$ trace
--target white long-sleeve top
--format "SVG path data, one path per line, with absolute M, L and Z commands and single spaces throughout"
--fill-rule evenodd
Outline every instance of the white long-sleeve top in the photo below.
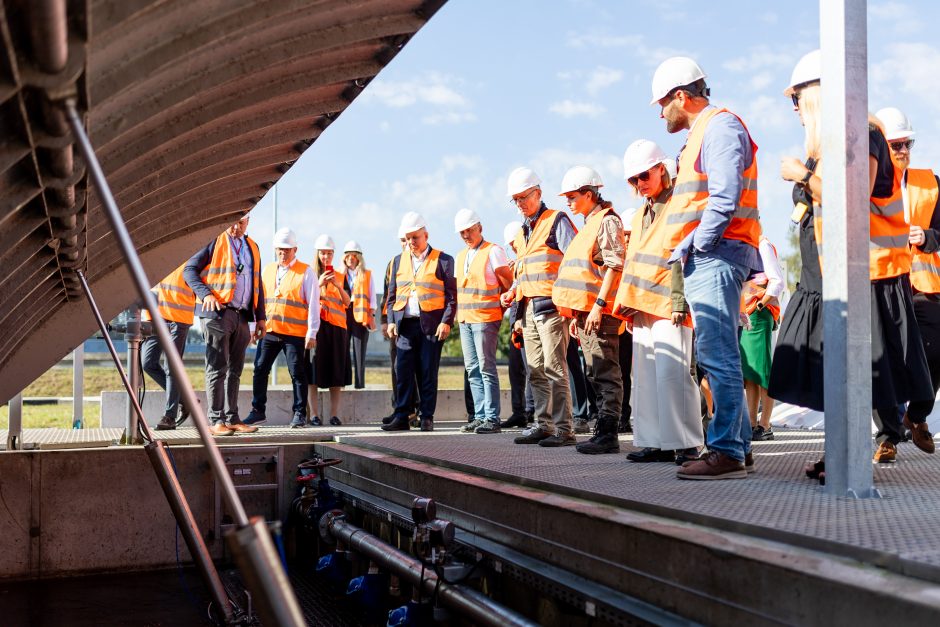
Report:
M 752 281 L 758 284 L 767 283 L 766 290 L 767 295 L 775 298 L 779 298 L 783 291 L 785 284 L 782 269 L 779 263 L 777 255 L 773 246 L 767 237 L 762 237 L 759 243 L 758 249 L 764 267 L 764 271 L 753 276 Z

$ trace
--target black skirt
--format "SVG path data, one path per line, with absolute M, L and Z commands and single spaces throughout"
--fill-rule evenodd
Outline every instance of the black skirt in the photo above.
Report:
M 821 293 L 804 289 L 800 283 L 791 298 L 784 313 L 773 356 L 767 395 L 776 400 L 823 412 L 823 350 L 822 299 Z
M 345 386 L 346 371 L 349 358 L 347 348 L 347 330 L 343 328 L 322 320 L 317 335 L 316 349 L 311 359 L 310 351 L 306 351 L 307 362 L 312 366 L 308 370 L 308 383 L 321 388 L 341 387 Z

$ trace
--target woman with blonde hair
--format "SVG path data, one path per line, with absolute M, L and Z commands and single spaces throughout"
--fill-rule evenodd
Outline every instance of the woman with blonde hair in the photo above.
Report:
M 897 444 L 904 437 L 897 408 L 900 403 L 934 398 L 920 332 L 915 320 L 910 282 L 911 256 L 907 241 L 909 228 L 904 216 L 902 192 L 885 136 L 877 120 L 870 117 L 869 138 L 870 241 L 869 246 L 871 306 L 872 405 L 879 446 L 872 461 L 882 463 L 895 461 Z M 796 66 L 785 94 L 790 96 L 804 126 L 807 157 L 805 164 L 795 157 L 785 157 L 781 163 L 781 177 L 794 183 L 794 221 L 799 224 L 802 262 L 801 281 L 785 312 L 771 370 L 769 393 L 775 399 L 823 411 L 822 312 L 822 212 L 820 72 L 821 58 L 818 50 L 804 56 Z M 805 468 L 808 476 L 818 479 L 825 469 L 822 460 Z
M 635 463 L 675 461 L 679 464 L 696 459 L 703 444 L 699 391 L 690 373 L 693 345 L 689 306 L 684 297 L 684 283 L 680 264 L 668 265 L 669 252 L 664 243 L 665 222 L 661 215 L 673 193 L 672 162 L 654 141 L 637 140 L 627 148 L 624 158 L 625 177 L 635 192 L 645 200 L 644 205 L 634 214 L 623 275 L 614 306 L 615 315 L 632 322 L 633 342 L 633 388 L 632 392 L 634 445 L 643 449 L 626 455 L 628 460 Z
M 339 418 L 342 389 L 345 385 L 348 356 L 346 309 L 351 301 L 343 286 L 343 274 L 335 270 L 333 264 L 335 244 L 329 235 L 320 235 L 315 242 L 316 256 L 313 266 L 320 286 L 320 313 L 321 323 L 317 335 L 316 349 L 310 360 L 313 366 L 308 380 L 310 387 L 308 396 L 311 409 L 308 413 L 311 425 L 320 427 L 323 423 L 317 412 L 317 389 L 329 389 L 331 417 L 329 423 L 335 426 L 343 424 Z
M 376 329 L 374 313 L 376 309 L 376 297 L 371 271 L 366 267 L 361 246 L 355 240 L 351 240 L 344 245 L 343 260 L 345 271 L 343 287 L 350 300 L 346 309 L 347 325 L 347 354 L 352 355 L 347 361 L 345 377 L 346 385 L 353 384 L 353 372 L 355 375 L 354 389 L 363 389 L 365 385 L 365 357 L 370 332 Z

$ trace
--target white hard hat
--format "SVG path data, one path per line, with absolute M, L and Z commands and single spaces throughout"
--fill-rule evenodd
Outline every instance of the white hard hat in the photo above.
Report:
M 519 221 L 512 221 L 505 226 L 503 234 L 505 246 L 509 246 L 514 241 L 516 236 L 522 227 L 522 223 Z
M 361 254 L 363 252 L 362 248 L 359 243 L 354 240 L 350 240 L 345 244 L 343 252 L 345 253 L 350 252 L 357 252 Z
M 563 177 L 561 191 L 559 195 L 562 196 L 567 193 L 575 191 L 587 186 L 596 187 L 602 187 L 603 183 L 599 174 L 591 168 L 586 166 L 574 166 L 567 171 Z
M 458 233 L 475 225 L 481 223 L 479 216 L 472 210 L 468 208 L 462 208 L 457 213 L 454 220 L 454 224 L 455 232 Z
M 315 250 L 335 250 L 335 244 L 333 239 L 327 234 L 324 234 L 317 237 L 315 241 L 314 246 Z
M 888 141 L 894 141 L 906 139 L 914 137 L 915 133 L 909 120 L 903 112 L 896 108 L 892 107 L 880 109 L 875 115 L 881 121 L 884 127 L 885 136 Z
M 677 56 L 663 61 L 655 71 L 652 81 L 652 99 L 649 105 L 654 105 L 676 87 L 688 85 L 706 77 L 706 75 L 699 65 L 692 59 L 687 57 Z
M 426 228 L 427 224 L 423 216 L 416 212 L 406 212 L 402 218 L 399 229 L 399 238 L 403 238 L 410 233 Z
M 285 227 L 280 229 L 274 234 L 273 243 L 274 248 L 297 248 L 297 241 L 295 233 L 290 229 Z
M 798 88 L 811 83 L 818 82 L 821 80 L 821 51 L 817 49 L 806 54 L 798 61 L 792 72 L 789 85 L 784 91 L 784 95 L 791 96 Z
M 623 159 L 624 171 L 624 178 L 629 179 L 649 170 L 656 165 L 661 163 L 665 165 L 672 160 L 668 158 L 664 152 L 655 142 L 649 140 L 641 139 L 635 141 L 629 145 L 625 152 Z
M 509 176 L 507 186 L 507 193 L 510 197 L 540 185 L 541 181 L 540 177 L 532 170 L 526 167 L 519 167 L 512 171 Z

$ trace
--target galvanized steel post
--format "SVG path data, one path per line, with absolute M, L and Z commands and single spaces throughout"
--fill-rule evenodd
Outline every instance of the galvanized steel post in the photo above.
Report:
M 73 350 L 73 418 L 72 427 L 75 429 L 80 429 L 84 427 L 83 414 L 84 392 L 84 341 Z
M 825 173 L 822 204 L 824 208 L 823 237 L 825 271 L 823 275 L 823 313 L 825 356 L 825 417 L 826 491 L 832 495 L 865 498 L 879 495 L 873 486 L 871 458 L 871 314 L 868 253 L 869 227 L 869 178 L 867 48 L 866 0 L 820 0 L 820 22 L 822 65 L 822 161 Z

